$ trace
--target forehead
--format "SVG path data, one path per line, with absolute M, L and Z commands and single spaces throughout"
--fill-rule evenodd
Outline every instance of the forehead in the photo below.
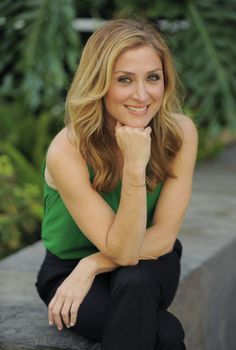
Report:
M 143 68 L 146 70 L 150 70 L 160 68 L 161 70 L 162 66 L 162 62 L 158 53 L 152 46 L 144 45 L 146 46 L 140 46 L 136 48 L 128 49 L 121 53 L 118 57 L 114 65 L 114 71 L 121 70 L 131 70 L 135 68 Z

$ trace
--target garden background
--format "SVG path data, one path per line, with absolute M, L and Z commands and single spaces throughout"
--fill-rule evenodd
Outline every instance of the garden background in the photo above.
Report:
M 198 161 L 213 157 L 223 148 L 236 141 L 236 47 L 234 43 L 236 24 L 236 0 L 230 0 L 102 0 L 21 0 L 17 1 L 3 0 L 0 3 L 0 79 L 0 240 L 0 258 L 40 239 L 40 232 L 43 209 L 41 166 L 48 146 L 54 135 L 63 127 L 64 105 L 66 94 L 78 64 L 82 48 L 93 30 L 105 20 L 142 14 L 154 23 L 167 40 L 175 59 L 176 67 L 184 87 L 184 112 L 197 123 L 199 134 L 199 144 Z

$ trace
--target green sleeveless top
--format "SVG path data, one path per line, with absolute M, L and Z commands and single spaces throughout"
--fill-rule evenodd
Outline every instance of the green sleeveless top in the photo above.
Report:
M 52 253 L 62 259 L 75 259 L 87 256 L 99 251 L 95 245 L 87 238 L 77 225 L 67 209 L 58 191 L 49 186 L 44 179 L 44 216 L 42 223 L 42 239 L 46 248 Z M 147 192 L 147 228 L 152 225 L 152 219 L 155 207 L 160 194 L 163 183 L 159 183 L 152 193 Z M 112 192 L 99 192 L 99 193 L 113 210 L 116 213 L 118 209 L 121 192 L 121 179 L 115 188 Z M 89 165 L 90 181 L 92 183 L 94 178 L 94 174 L 92 169 Z M 44 177 L 44 172 L 46 164 L 44 160 L 42 171 Z

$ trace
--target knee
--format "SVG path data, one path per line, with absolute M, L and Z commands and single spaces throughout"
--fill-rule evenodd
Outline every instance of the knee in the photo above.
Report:
M 163 346 L 168 349 L 175 349 L 173 350 L 181 349 L 185 349 L 184 342 L 185 335 L 184 330 L 181 324 L 178 319 L 167 311 L 160 311 L 163 315 L 159 317 L 159 338 Z
M 139 265 L 134 265 L 136 266 L 130 266 L 122 267 L 117 270 L 113 272 L 112 284 L 116 286 L 122 287 L 129 288 L 133 289 L 134 291 L 143 286 L 143 287 L 148 288 L 152 283 L 150 276 L 142 271 Z
M 177 332 L 171 332 L 167 335 L 166 335 L 164 339 L 161 339 L 161 343 L 162 343 L 165 349 L 174 350 L 183 350 L 185 349 L 184 342 L 184 336 L 183 329 L 180 328 Z

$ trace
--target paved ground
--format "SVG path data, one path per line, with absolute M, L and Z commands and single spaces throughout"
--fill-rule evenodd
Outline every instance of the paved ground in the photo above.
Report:
M 188 209 L 184 223 L 179 236 L 184 245 L 182 276 L 183 277 L 193 269 L 197 267 L 207 258 L 215 254 L 218 249 L 222 249 L 222 245 L 230 244 L 231 240 L 236 238 L 236 145 L 229 147 L 215 159 L 202 162 L 197 165 L 194 178 L 193 187 L 193 192 L 190 205 Z
M 217 159 L 198 164 L 195 174 L 192 199 L 179 237 L 183 245 L 182 272 L 180 287 L 171 308 L 185 326 L 188 350 L 236 350 L 236 337 L 234 329 L 236 322 L 235 302 L 236 272 L 235 256 L 236 238 L 236 145 L 225 150 Z M 43 258 L 43 249 L 40 242 L 1 261 L 0 268 L 0 350 L 46 349 L 99 349 L 99 347 L 85 339 L 76 337 L 66 330 L 59 334 L 56 329 L 47 326 L 47 316 L 46 309 L 36 294 L 34 287 L 36 273 Z M 225 313 L 230 302 L 231 308 Z M 225 338 L 230 339 L 226 346 Z M 223 273 L 229 269 L 230 273 Z M 230 318 L 226 323 L 225 318 Z
M 202 162 L 198 164 L 195 173 L 193 187 L 193 193 L 190 206 L 187 212 L 186 217 L 179 236 L 184 247 L 182 262 L 182 279 L 175 299 L 171 307 L 171 311 L 178 316 L 184 326 L 186 333 L 187 350 L 236 350 L 236 334 L 235 330 L 236 318 L 236 304 L 235 300 L 236 290 L 236 144 L 224 150 L 216 159 Z

